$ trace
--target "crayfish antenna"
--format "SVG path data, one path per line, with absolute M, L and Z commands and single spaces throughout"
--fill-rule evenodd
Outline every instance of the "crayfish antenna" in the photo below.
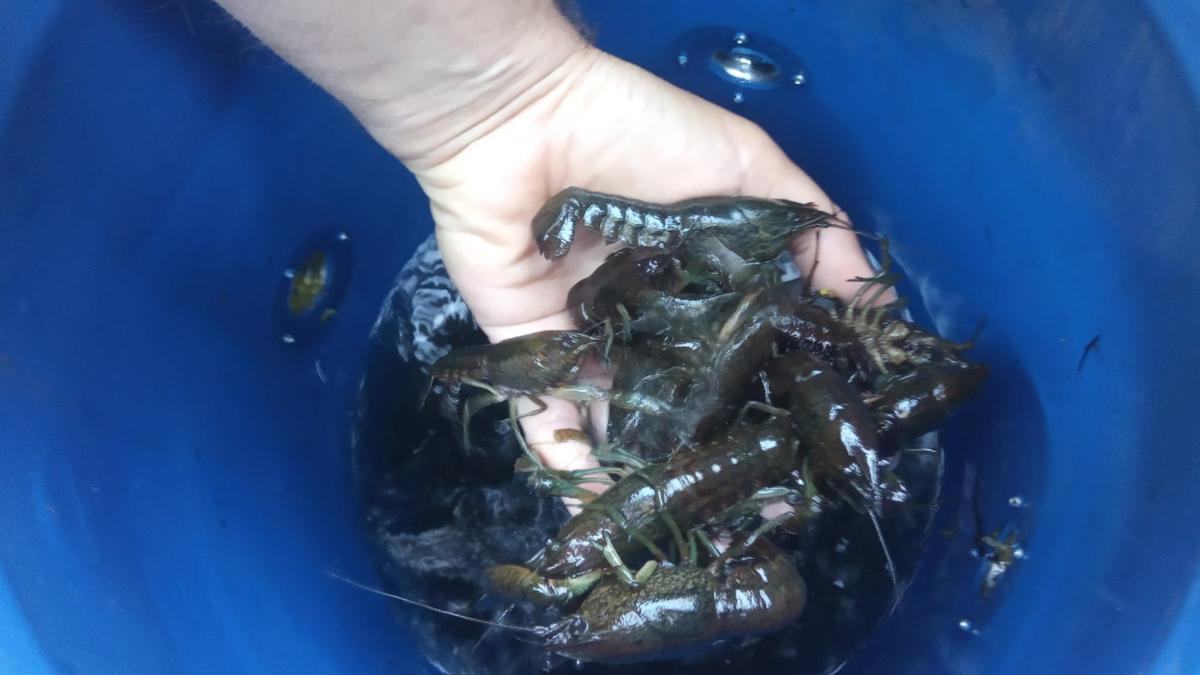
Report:
M 967 351 L 974 348 L 985 328 L 987 323 L 987 317 L 983 316 L 979 321 L 972 335 L 966 342 L 960 343 L 956 346 L 959 351 Z
M 416 600 L 377 589 L 352 579 L 331 568 L 326 568 L 326 574 L 333 578 L 370 593 L 398 601 L 432 612 L 470 622 L 511 631 L 532 634 L 540 637 L 544 635 L 544 629 L 521 626 L 507 625 L 458 613 L 421 602 Z
M 431 374 L 426 388 L 420 398 L 418 410 L 423 410 L 426 404 L 428 397 L 432 390 L 434 383 L 434 378 Z
M 492 630 L 495 630 L 495 626 L 488 626 L 474 644 L 468 654 L 468 658 L 473 657 L 475 653 L 485 640 L 493 634 Z M 502 620 L 510 611 L 514 609 L 515 605 L 510 604 L 494 619 L 498 622 Z
M 820 262 L 821 228 L 814 231 L 814 249 L 813 260 L 805 277 L 804 285 L 805 289 L 811 289 L 817 268 Z
M 868 509 L 867 513 L 875 530 L 876 534 L 885 558 L 886 565 L 893 588 L 894 594 L 894 600 L 891 609 L 893 612 L 901 600 L 902 592 L 894 562 L 884 536 L 878 516 L 874 509 Z

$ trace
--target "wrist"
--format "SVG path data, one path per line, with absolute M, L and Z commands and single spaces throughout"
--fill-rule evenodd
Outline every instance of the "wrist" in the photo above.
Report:
M 598 51 L 587 43 L 551 3 L 539 1 L 527 10 L 510 15 L 515 24 L 463 29 L 463 50 L 437 49 L 438 54 L 455 53 L 448 61 L 427 63 L 404 55 L 359 80 L 354 90 L 339 96 L 377 140 L 420 176 L 420 172 L 450 159 L 468 145 L 565 87 Z M 408 45 L 403 53 L 411 56 L 412 48 Z

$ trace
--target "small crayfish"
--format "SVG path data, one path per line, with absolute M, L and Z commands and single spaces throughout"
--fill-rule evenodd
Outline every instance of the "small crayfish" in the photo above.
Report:
M 583 400 L 602 399 L 607 394 L 598 388 L 573 382 L 586 356 L 597 348 L 600 339 L 583 333 L 568 331 L 545 331 L 512 338 L 495 344 L 466 347 L 451 352 L 433 364 L 426 396 L 435 382 L 470 385 L 483 391 L 466 399 L 463 404 L 462 423 L 464 443 L 469 445 L 469 423 L 474 410 L 508 400 L 514 431 L 527 452 L 531 456 L 516 426 L 516 397 L 528 396 L 539 409 L 527 414 L 537 414 L 547 407 L 540 397 L 546 395 Z
M 533 218 L 534 237 L 543 255 L 549 259 L 562 258 L 569 250 L 580 227 L 599 233 L 608 244 L 619 241 L 633 247 L 670 250 L 690 238 L 702 235 L 717 240 L 735 254 L 749 260 L 766 261 L 777 257 L 791 237 L 805 230 L 821 227 L 845 227 L 833 215 L 817 209 L 814 204 L 803 204 L 781 199 L 710 197 L 691 199 L 671 204 L 654 204 L 571 187 L 553 196 Z

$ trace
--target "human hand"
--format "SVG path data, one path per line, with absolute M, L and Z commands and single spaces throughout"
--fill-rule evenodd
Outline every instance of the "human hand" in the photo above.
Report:
M 707 195 L 747 195 L 816 203 L 822 210 L 835 211 L 830 199 L 753 123 L 679 89 L 626 62 L 589 47 L 583 47 L 554 72 L 539 96 L 443 161 L 417 170 L 418 178 L 431 199 L 439 243 L 447 268 L 484 331 L 493 342 L 539 330 L 576 328 L 565 309 L 567 291 L 615 249 L 590 233 L 580 233 L 567 256 L 551 263 L 540 256 L 531 231 L 530 219 L 549 197 L 570 185 L 659 203 Z M 522 419 L 526 439 L 550 468 L 569 470 L 595 466 L 588 444 L 578 440 L 554 441 L 555 430 L 582 428 L 577 404 L 547 398 L 548 410 Z M 848 279 L 873 273 L 851 231 L 825 229 L 813 283 L 846 296 L 857 286 Z M 811 234 L 798 236 L 790 246 L 799 269 L 810 269 L 815 249 Z M 603 432 L 604 403 L 593 405 L 592 416 Z
M 575 282 L 591 273 L 611 249 L 589 233 L 581 233 L 567 257 L 552 263 L 540 257 L 531 232 L 531 217 L 550 196 L 570 185 L 659 203 L 712 194 L 784 198 L 835 211 L 828 197 L 755 125 L 586 44 L 550 0 L 444 0 L 435 4 L 417 0 L 218 0 L 255 34 L 343 102 L 378 141 L 412 169 L 431 201 L 440 246 L 449 271 L 484 331 L 494 341 L 539 330 L 575 328 L 565 310 L 566 293 Z M 555 430 L 581 428 L 576 405 L 551 399 L 547 411 L 524 419 L 525 434 L 551 468 L 570 470 L 595 465 L 587 444 L 577 441 L 554 443 Z M 855 284 L 846 280 L 872 272 L 851 231 L 826 229 L 813 282 L 847 297 Z M 810 269 L 815 251 L 810 234 L 792 240 L 791 251 L 801 270 Z M 592 419 L 602 433 L 606 408 L 594 405 Z

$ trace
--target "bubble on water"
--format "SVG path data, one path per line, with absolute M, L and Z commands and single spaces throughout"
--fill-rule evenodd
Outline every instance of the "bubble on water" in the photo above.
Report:
M 1023 507 L 1025 504 L 1023 497 L 1019 495 L 1016 495 L 1009 498 L 1008 502 L 1011 507 L 1018 508 Z
M 1019 547 L 1015 547 L 1012 551 L 1012 555 L 1014 559 L 1020 560 L 1025 558 L 1026 554 L 1023 548 Z
M 845 553 L 849 545 L 849 541 L 844 537 L 841 537 L 835 546 L 835 552 L 839 554 Z
M 286 344 L 294 344 L 296 340 L 294 336 L 289 333 L 284 333 L 281 337 L 282 342 Z
M 970 633 L 974 631 L 974 627 L 971 621 L 965 618 L 959 620 L 957 625 L 962 631 Z
M 680 53 L 677 57 L 677 62 L 680 67 L 683 67 L 687 65 L 689 58 L 686 53 Z
M 733 102 L 739 104 L 745 101 L 745 97 L 742 92 L 736 92 L 733 97 Z
M 845 589 L 845 583 L 843 579 L 839 578 L 833 581 L 833 585 L 840 589 Z
M 283 276 L 288 279 L 293 279 L 295 276 L 295 270 L 291 268 L 284 269 Z

